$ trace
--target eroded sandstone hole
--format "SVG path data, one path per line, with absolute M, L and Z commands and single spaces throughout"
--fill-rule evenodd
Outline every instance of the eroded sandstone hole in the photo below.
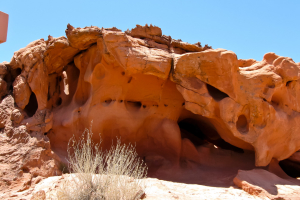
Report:
M 220 101 L 225 98 L 229 96 L 225 93 L 212 86 L 208 84 L 206 84 L 209 95 L 216 101 Z
M 32 117 L 36 112 L 38 108 L 38 103 L 36 97 L 36 95 L 32 92 L 30 96 L 29 101 L 28 103 L 24 109 L 24 110 L 28 116 L 28 117 Z

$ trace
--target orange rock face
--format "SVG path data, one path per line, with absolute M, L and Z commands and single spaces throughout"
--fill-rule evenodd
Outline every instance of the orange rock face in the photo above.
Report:
M 256 166 L 267 166 L 272 159 L 284 160 L 300 149 L 300 107 L 298 103 L 300 99 L 300 63 L 295 63 L 291 58 L 281 57 L 273 53 L 267 53 L 261 61 L 238 59 L 235 53 L 222 49 L 213 49 L 207 45 L 203 47 L 199 44 L 189 44 L 162 34 L 161 28 L 151 26 L 138 26 L 130 31 L 123 32 L 115 28 L 106 29 L 97 27 L 75 28 L 68 24 L 65 37 L 54 38 L 50 36 L 47 41 L 37 40 L 15 53 L 10 63 L 0 63 L 0 80 L 2 97 L 10 93 L 13 103 L 7 117 L 1 116 L 1 125 L 6 131 L 7 127 L 22 128 L 33 137 L 49 138 L 53 155 L 53 162 L 66 161 L 68 140 L 74 135 L 79 137 L 92 123 L 93 139 L 98 142 L 100 133 L 103 140 L 103 149 L 108 148 L 115 137 L 120 137 L 124 143 L 135 143 L 139 154 L 145 160 L 154 176 L 163 174 L 161 168 L 171 175 L 182 168 L 196 164 L 210 168 L 214 166 L 231 168 L 218 154 L 229 155 L 233 169 L 254 169 L 254 152 Z M 240 162 L 235 162 L 233 158 L 245 159 L 249 157 L 247 166 Z M 228 176 L 233 178 L 237 171 L 233 171 Z M 242 152 L 247 152 L 247 156 L 241 158 Z M 232 155 L 226 151 L 233 151 Z

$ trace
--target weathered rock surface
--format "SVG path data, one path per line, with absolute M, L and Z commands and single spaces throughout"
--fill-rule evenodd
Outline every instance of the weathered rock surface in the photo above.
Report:
M 114 27 L 108 29 L 96 27 L 75 28 L 68 24 L 65 37 L 42 39 L 33 42 L 15 53 L 10 63 L 0 63 L 0 94 L 4 107 L 0 109 L 1 149 L 11 149 L 0 162 L 3 166 L 12 162 L 7 159 L 16 156 L 15 163 L 22 167 L 26 162 L 21 157 L 27 156 L 27 152 L 34 151 L 37 158 L 29 157 L 30 164 L 26 173 L 31 177 L 35 173 L 42 177 L 48 177 L 57 172 L 60 161 L 66 162 L 68 141 L 73 135 L 77 137 L 92 124 L 93 138 L 95 142 L 99 141 L 99 132 L 103 140 L 103 149 L 108 148 L 115 137 L 120 137 L 123 143 L 135 143 L 138 153 L 145 161 L 149 167 L 149 176 L 163 178 L 168 180 L 227 187 L 231 186 L 238 170 L 251 170 L 258 166 L 266 167 L 273 159 L 284 160 L 280 164 L 285 171 L 297 171 L 300 167 L 299 156 L 297 152 L 300 148 L 300 108 L 298 104 L 300 96 L 300 63 L 295 63 L 291 58 L 281 57 L 273 53 L 267 53 L 261 61 L 238 59 L 234 52 L 222 49 L 213 49 L 207 45 L 189 44 L 162 34 L 161 29 L 152 25 L 140 26 L 124 32 Z M 22 143 L 12 143 L 15 134 L 23 140 L 30 138 Z M 50 169 L 45 166 L 48 161 L 52 163 Z M 29 149 L 21 151 L 21 145 Z M 10 172 L 17 174 L 16 167 Z M 298 173 L 289 173 L 296 178 Z
M 224 188 L 218 187 L 214 187 L 191 184 L 175 183 L 167 181 L 164 181 L 152 178 L 147 178 L 145 181 L 147 186 L 145 192 L 146 196 L 143 200 L 158 200 L 156 199 L 167 200 L 179 199 L 190 200 L 200 199 L 207 200 L 241 199 L 250 200 L 258 200 L 262 198 L 248 194 L 248 193 L 235 187 Z M 26 193 L 25 191 L 17 193 L 15 199 L 42 200 L 47 199 L 45 200 L 55 199 L 56 191 L 58 187 L 62 184 L 64 180 L 70 178 L 70 175 L 65 175 L 61 176 L 50 177 L 45 179 L 40 182 L 33 187 L 28 190 L 31 191 Z
M 13 96 L 9 95 L 4 98 L 0 104 L 1 118 L 1 124 L 2 128 L 0 132 L 0 190 L 3 196 L 3 199 L 14 197 L 15 193 L 25 191 L 40 181 L 45 177 L 60 175 L 61 173 L 59 168 L 60 164 L 60 159 L 51 149 L 49 139 L 44 135 L 34 131 L 29 132 L 25 125 L 19 125 L 25 115 L 27 114 L 15 107 Z

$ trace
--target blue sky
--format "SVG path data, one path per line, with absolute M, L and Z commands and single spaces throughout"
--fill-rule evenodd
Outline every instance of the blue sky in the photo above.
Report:
M 253 58 L 260 61 L 266 52 L 274 52 L 279 55 L 290 57 L 296 62 L 300 62 L 300 0 L 281 1 L 277 0 L 203 0 L 193 1 L 189 0 L 181 1 L 176 0 L 126 1 L 75 0 L 71 1 L 55 0 L 48 1 L 18 0 L 0 0 L 0 11 L 10 14 L 7 43 L 0 44 L 0 62 L 10 61 L 13 53 L 33 41 L 42 38 L 47 39 L 49 34 L 55 37 L 64 36 L 68 22 L 75 27 L 83 27 L 92 25 L 106 28 L 114 26 L 124 31 L 135 27 L 136 24 L 152 24 L 160 27 L 164 35 L 170 35 L 175 39 L 181 39 L 186 42 L 193 43 L 199 42 L 210 45 L 214 48 L 222 48 L 234 51 L 240 59 Z

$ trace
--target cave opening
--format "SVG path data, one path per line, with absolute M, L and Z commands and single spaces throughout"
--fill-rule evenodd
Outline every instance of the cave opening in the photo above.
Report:
M 285 159 L 287 160 L 283 160 L 279 162 L 279 165 L 286 174 L 291 177 L 296 178 L 300 177 L 300 167 L 299 163 L 295 162 L 291 160 Z
M 205 143 L 205 139 L 206 137 L 202 130 L 199 127 L 194 119 L 188 118 L 189 119 L 185 119 L 179 122 L 178 125 L 180 129 L 181 133 L 181 137 L 189 139 L 195 146 L 199 146 Z
M 200 146 L 206 143 L 210 143 L 221 149 L 231 150 L 238 153 L 244 153 L 243 149 L 237 147 L 232 145 L 221 138 L 218 133 L 213 126 L 205 122 L 201 121 L 191 118 L 187 118 L 182 120 L 178 123 L 181 133 L 181 137 L 189 139 L 195 146 L 195 147 Z
M 32 117 L 36 112 L 38 108 L 38 103 L 36 98 L 36 94 L 35 96 L 34 92 L 32 92 L 30 97 L 29 102 L 24 109 L 24 110 L 29 117 Z

